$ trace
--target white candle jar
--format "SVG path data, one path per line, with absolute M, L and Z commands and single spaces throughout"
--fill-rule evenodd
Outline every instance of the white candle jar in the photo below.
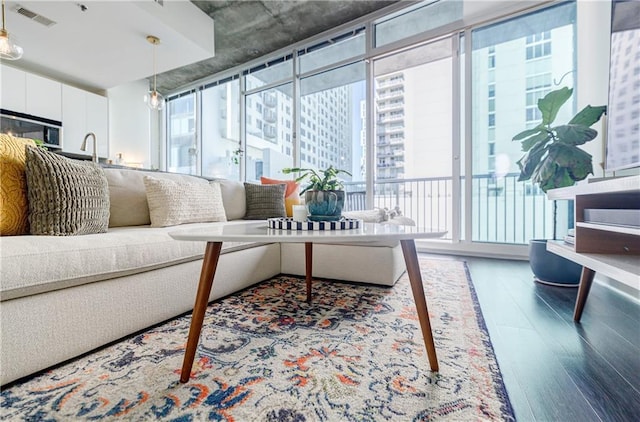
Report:
M 306 205 L 293 205 L 292 210 L 292 216 L 294 221 L 299 222 L 303 222 L 307 221 L 307 210 Z

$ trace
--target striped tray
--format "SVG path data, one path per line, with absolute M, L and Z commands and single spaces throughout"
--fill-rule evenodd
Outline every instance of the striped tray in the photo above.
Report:
M 316 230 L 320 231 L 327 230 L 350 230 L 359 228 L 362 220 L 349 218 L 342 218 L 337 221 L 315 221 L 297 222 L 290 218 L 280 217 L 282 218 L 271 218 L 267 219 L 269 228 L 285 230 Z

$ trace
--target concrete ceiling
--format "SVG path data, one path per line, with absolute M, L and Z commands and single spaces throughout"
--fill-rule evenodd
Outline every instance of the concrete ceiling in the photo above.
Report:
M 227 0 L 210 1 L 192 0 L 193 3 L 215 20 L 215 57 L 159 74 L 157 80 L 159 92 L 168 92 L 195 81 L 247 62 L 351 21 L 397 2 L 398 0 L 375 1 L 363 0 L 303 0 L 289 1 L 271 0 L 249 1 Z
M 168 93 L 193 82 L 257 58 L 356 19 L 397 2 L 399 0 L 294 0 L 219 0 L 213 1 L 191 0 L 138 0 L 134 1 L 94 0 L 6 0 L 6 28 L 24 50 L 23 59 L 3 63 L 97 92 L 123 84 L 153 76 L 153 48 L 146 40 L 146 35 L 155 35 L 161 39 L 161 44 L 156 47 L 156 66 L 158 91 Z M 38 14 L 36 18 L 20 12 L 20 8 Z M 48 26 L 42 23 L 47 19 L 55 22 Z M 401 0 L 408 3 L 413 0 Z

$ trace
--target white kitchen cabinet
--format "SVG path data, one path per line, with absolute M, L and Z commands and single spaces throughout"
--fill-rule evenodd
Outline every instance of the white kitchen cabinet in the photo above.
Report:
M 30 73 L 26 73 L 26 113 L 35 116 L 60 121 L 62 117 L 62 108 L 61 104 L 62 90 L 62 83 Z
M 63 152 L 85 155 L 93 155 L 93 147 L 92 138 L 88 139 L 87 151 L 81 151 L 80 147 L 87 133 L 93 132 L 96 136 L 98 147 L 98 156 L 102 158 L 108 158 L 108 98 L 67 85 L 63 85 L 62 90 Z
M 109 158 L 108 129 L 108 98 L 88 92 L 86 94 L 86 109 L 87 131 L 95 133 L 98 143 L 98 157 Z
M 67 152 L 86 155 L 88 153 L 79 150 L 86 132 L 86 92 L 77 88 L 63 84 L 62 93 L 62 112 L 63 136 L 62 151 Z
M 26 74 L 24 71 L 8 66 L 3 65 L 0 66 L 1 92 L 1 101 L 0 108 L 16 112 L 26 113 Z
M 62 106 L 61 102 L 62 90 L 62 83 L 33 74 L 10 66 L 2 65 L 0 69 L 1 77 L 1 108 L 16 112 L 28 114 L 34 116 L 53 120 L 60 121 L 62 116 Z

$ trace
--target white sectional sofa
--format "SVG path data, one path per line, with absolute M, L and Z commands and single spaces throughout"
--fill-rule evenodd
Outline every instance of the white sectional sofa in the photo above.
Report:
M 110 211 L 109 230 L 105 233 L 76 236 L 0 236 L 0 368 L 2 385 L 70 359 L 148 327 L 189 311 L 193 308 L 205 244 L 201 242 L 175 241 L 167 234 L 177 226 L 157 228 L 149 227 L 149 213 L 143 180 L 144 175 L 175 180 L 186 180 L 193 176 L 115 168 L 105 168 L 109 189 Z M 210 299 L 217 299 L 281 273 L 304 275 L 304 248 L 303 244 L 224 243 Z M 383 244 L 331 245 L 314 245 L 314 277 L 380 284 L 392 286 L 405 270 L 399 243 Z M 197 223 L 187 225 L 246 224 L 244 187 L 243 183 L 224 180 L 220 181 L 227 222 Z

